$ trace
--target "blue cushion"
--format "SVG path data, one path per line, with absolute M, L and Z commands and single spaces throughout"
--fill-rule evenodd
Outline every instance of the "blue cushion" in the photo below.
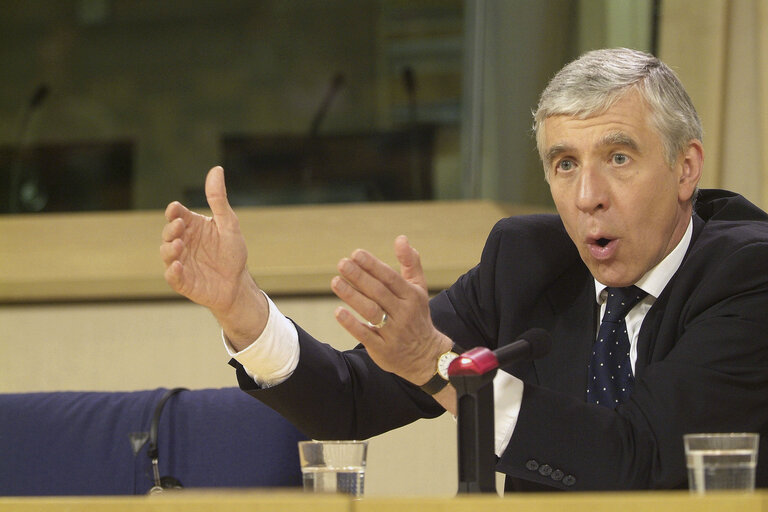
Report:
M 149 432 L 155 406 L 166 390 L 159 389 L 148 391 L 124 392 L 65 392 L 0 394 L 0 495 L 93 495 L 144 494 L 152 485 L 152 472 L 146 444 L 135 456 L 129 438 L 131 432 Z M 301 481 L 296 442 L 306 438 L 281 416 L 237 388 L 185 391 L 172 397 L 163 409 L 158 436 L 160 476 L 172 475 L 186 487 L 253 487 L 300 486 Z

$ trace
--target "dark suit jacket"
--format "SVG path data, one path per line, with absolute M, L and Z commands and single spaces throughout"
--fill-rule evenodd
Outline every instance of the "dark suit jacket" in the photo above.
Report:
M 585 402 L 588 361 L 597 323 L 594 282 L 556 215 L 511 217 L 498 222 L 488 238 L 480 263 L 430 302 L 434 324 L 464 348 L 481 345 L 493 348 L 510 342 L 530 327 L 543 327 L 552 334 L 552 352 L 538 361 L 517 363 L 507 370 L 525 381 L 523 400 L 514 434 L 496 469 L 508 475 L 507 489 L 525 490 L 564 489 L 635 489 L 684 487 L 687 481 L 682 436 L 689 432 L 761 432 L 762 436 L 757 484 L 768 487 L 768 224 L 766 214 L 737 195 L 721 191 L 702 191 L 694 218 L 693 238 L 683 263 L 643 321 L 639 337 L 635 388 L 629 401 L 614 411 Z M 378 368 L 361 348 L 341 353 L 317 341 L 299 328 L 300 363 L 288 381 L 269 389 L 261 389 L 238 368 L 240 386 L 284 415 L 308 435 L 317 438 L 366 438 L 421 418 L 439 415 L 443 409 L 418 388 Z

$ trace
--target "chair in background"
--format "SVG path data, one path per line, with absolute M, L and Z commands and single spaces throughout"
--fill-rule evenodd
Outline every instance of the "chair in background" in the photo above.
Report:
M 149 432 L 156 407 L 167 389 L 129 392 L 59 392 L 0 394 L 0 495 L 122 495 L 147 493 L 155 483 L 147 443 L 132 445 L 131 437 L 137 438 L 136 433 Z M 215 487 L 281 487 L 302 485 L 296 442 L 307 438 L 281 416 L 237 388 L 183 391 L 169 398 L 159 417 L 157 442 L 160 475 L 175 477 L 186 488 Z

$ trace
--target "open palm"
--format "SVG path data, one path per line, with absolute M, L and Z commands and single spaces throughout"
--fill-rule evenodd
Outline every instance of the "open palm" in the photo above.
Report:
M 207 199 L 213 215 L 210 217 L 194 213 L 178 202 L 171 203 L 165 211 L 168 222 L 163 231 L 163 243 L 161 247 L 161 254 L 166 265 L 165 278 L 174 290 L 193 301 L 216 311 L 225 311 L 231 307 L 244 283 L 249 280 L 246 267 L 247 251 L 245 240 L 239 228 L 239 222 L 227 199 L 223 171 L 220 167 L 214 167 L 208 174 L 205 187 Z

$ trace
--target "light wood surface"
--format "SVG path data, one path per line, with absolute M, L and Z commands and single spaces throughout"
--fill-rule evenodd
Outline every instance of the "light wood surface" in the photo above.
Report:
M 695 496 L 686 491 L 661 491 L 656 492 L 550 493 L 537 493 L 513 495 L 503 497 L 489 496 L 463 496 L 452 498 L 382 498 L 364 499 L 353 504 L 353 511 L 358 512 L 551 512 L 556 511 L 581 512 L 759 512 L 768 510 L 768 493 L 758 492 L 752 494 L 726 493 L 703 496 Z
M 284 512 L 396 512 L 536 512 L 566 511 L 571 512 L 698 512 L 762 512 L 768 510 L 768 492 L 760 491 L 751 494 L 721 493 L 699 497 L 691 495 L 686 491 L 611 493 L 526 494 L 505 497 L 481 496 L 464 496 L 448 498 L 366 498 L 355 500 L 340 496 L 311 495 L 300 492 L 238 491 L 220 492 L 183 491 L 159 496 L 109 497 L 0 498 L 0 512 L 67 512 L 71 511 L 138 512 L 201 512 L 205 511 L 250 512 L 269 512 L 277 510 Z
M 534 212 L 543 209 L 506 205 L 485 201 L 387 203 L 248 208 L 237 210 L 249 248 L 249 269 L 263 288 L 272 294 L 327 294 L 337 261 L 359 247 L 366 248 L 394 265 L 392 242 L 397 235 L 406 234 L 421 254 L 430 288 L 444 288 L 479 260 L 479 249 L 496 220 L 509 215 Z M 159 255 L 160 234 L 165 221 L 161 211 L 138 212 L 18 215 L 0 215 L 0 302 L 157 298 L 175 297 L 162 278 L 163 268 Z
M 80 497 L 44 497 L 0 498 L 0 511 L 5 512 L 202 512 L 206 511 L 219 512 L 347 512 L 351 511 L 351 499 L 338 495 L 309 495 L 300 490 L 292 491 L 220 491 L 209 491 L 186 490 L 150 496 Z

